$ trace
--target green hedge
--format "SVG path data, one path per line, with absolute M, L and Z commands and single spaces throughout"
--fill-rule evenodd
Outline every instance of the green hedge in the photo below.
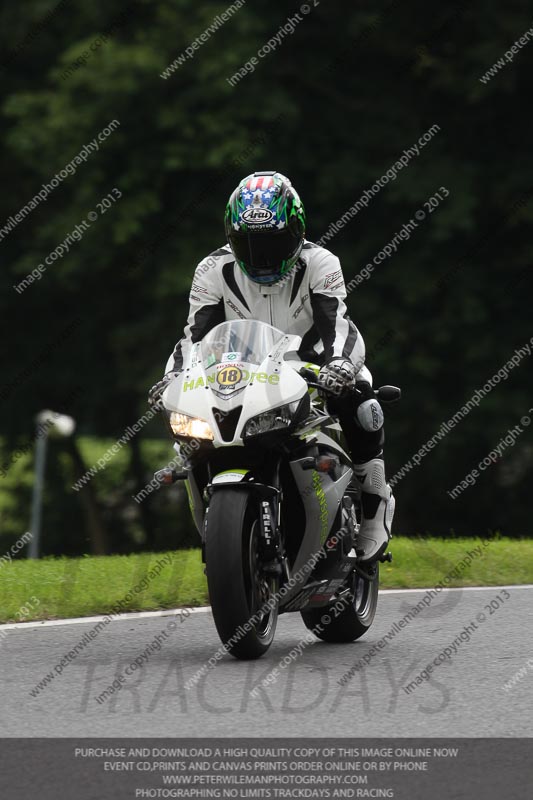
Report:
M 140 505 L 131 497 L 143 487 L 134 476 L 131 444 L 125 444 L 104 468 L 91 479 L 102 524 L 107 537 L 109 553 L 126 553 L 145 550 L 156 551 L 198 546 L 198 535 L 191 521 L 186 493 L 182 484 L 164 488 L 152 494 Z M 87 515 L 81 494 L 88 491 L 86 487 L 77 492 L 71 488 L 76 477 L 72 457 L 63 440 L 51 439 L 48 446 L 42 525 L 42 551 L 44 555 L 82 555 L 92 551 L 87 522 Z M 8 466 L 0 480 L 0 555 L 4 554 L 30 526 L 31 500 L 34 476 L 33 447 Z M 155 471 L 174 456 L 170 440 L 139 439 L 142 485 L 150 481 Z M 87 469 L 93 466 L 116 440 L 80 436 L 76 441 Z M 14 452 L 7 449 L 4 441 L 0 441 L 0 464 L 6 464 Z M 28 444 L 27 440 L 20 443 L 20 451 Z

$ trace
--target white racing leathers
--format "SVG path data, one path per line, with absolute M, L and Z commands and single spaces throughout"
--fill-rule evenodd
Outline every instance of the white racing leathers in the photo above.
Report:
M 272 286 L 263 286 L 250 280 L 238 266 L 228 244 L 201 261 L 196 270 L 190 294 L 190 311 L 184 337 L 175 347 L 173 360 L 167 364 L 167 370 L 181 369 L 191 344 L 197 342 L 218 323 L 234 319 L 254 319 L 268 323 L 288 334 L 295 334 L 303 337 L 300 352 L 302 359 L 320 363 L 336 356 L 349 358 L 362 372 L 360 377 L 371 382 L 370 372 L 364 367 L 365 349 L 363 338 L 347 314 L 345 284 L 339 259 L 327 250 L 310 242 L 305 242 L 298 262 L 286 278 Z
M 191 345 L 201 340 L 216 324 L 233 319 L 252 319 L 266 322 L 286 333 L 303 337 L 299 355 L 302 360 L 321 364 L 334 357 L 343 357 L 351 360 L 358 370 L 358 379 L 372 383 L 372 376 L 364 364 L 365 350 L 363 338 L 347 314 L 345 282 L 339 259 L 327 250 L 313 243 L 305 241 L 299 261 L 286 278 L 271 286 L 257 284 L 248 278 L 239 267 L 228 244 L 212 253 L 199 264 L 195 272 L 190 294 L 190 310 L 184 338 L 179 341 L 167 363 L 166 371 L 181 370 L 188 356 Z M 376 460 L 382 457 L 382 431 L 367 433 L 354 423 L 355 409 L 352 405 L 338 415 L 354 459 L 358 463 L 358 478 L 362 485 L 363 513 L 360 538 L 365 560 L 373 560 L 385 550 L 389 538 L 394 505 L 391 492 L 384 479 L 383 464 L 381 464 L 381 480 L 375 480 L 378 468 Z

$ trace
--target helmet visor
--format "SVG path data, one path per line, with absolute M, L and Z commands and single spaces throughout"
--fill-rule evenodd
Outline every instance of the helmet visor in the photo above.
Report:
M 230 234 L 230 244 L 234 254 L 237 259 L 244 262 L 251 277 L 262 277 L 273 272 L 276 268 L 280 269 L 283 262 L 288 260 L 296 254 L 301 244 L 301 238 L 286 228 L 280 231 L 257 232 L 253 231 L 243 232 L 234 230 Z

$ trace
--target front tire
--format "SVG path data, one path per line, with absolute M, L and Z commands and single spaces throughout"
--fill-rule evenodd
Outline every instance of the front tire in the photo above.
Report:
M 367 569 L 367 574 L 373 579 L 369 580 L 354 572 L 350 577 L 350 587 L 349 602 L 340 606 L 342 610 L 338 611 L 340 598 L 325 606 L 301 612 L 304 623 L 319 639 L 332 643 L 346 643 L 354 641 L 364 635 L 372 625 L 377 607 L 379 582 L 379 565 L 376 563 Z
M 221 640 L 234 657 L 244 660 L 259 658 L 267 651 L 273 641 L 278 615 L 277 603 L 264 614 L 261 610 L 265 603 L 277 591 L 277 579 L 264 577 L 261 570 L 258 551 L 259 541 L 259 507 L 253 496 L 245 489 L 226 488 L 216 490 L 210 502 L 207 520 L 206 541 L 206 571 L 209 594 L 215 624 Z M 252 628 L 245 633 L 237 629 L 248 625 Z

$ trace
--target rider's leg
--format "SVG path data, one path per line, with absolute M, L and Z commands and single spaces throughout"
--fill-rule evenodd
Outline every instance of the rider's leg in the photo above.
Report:
M 359 543 L 363 551 L 361 561 L 372 561 L 381 556 L 385 551 L 391 535 L 392 520 L 394 514 L 395 500 L 390 487 L 386 482 L 385 475 L 385 468 L 381 450 L 380 455 L 361 462 L 354 461 L 354 472 L 361 485 L 361 495 L 362 517 L 361 526 L 358 537 Z
M 384 434 L 383 427 L 376 431 L 368 431 L 363 429 L 356 416 L 358 406 L 361 401 L 354 400 L 353 396 L 334 401 L 335 409 L 348 444 L 354 465 L 354 473 L 361 487 L 362 520 L 358 539 L 363 552 L 362 561 L 373 561 L 385 552 L 391 533 L 391 527 L 395 501 L 390 487 L 386 482 L 383 456 Z M 371 383 L 372 378 L 367 368 L 363 367 L 357 378 Z

